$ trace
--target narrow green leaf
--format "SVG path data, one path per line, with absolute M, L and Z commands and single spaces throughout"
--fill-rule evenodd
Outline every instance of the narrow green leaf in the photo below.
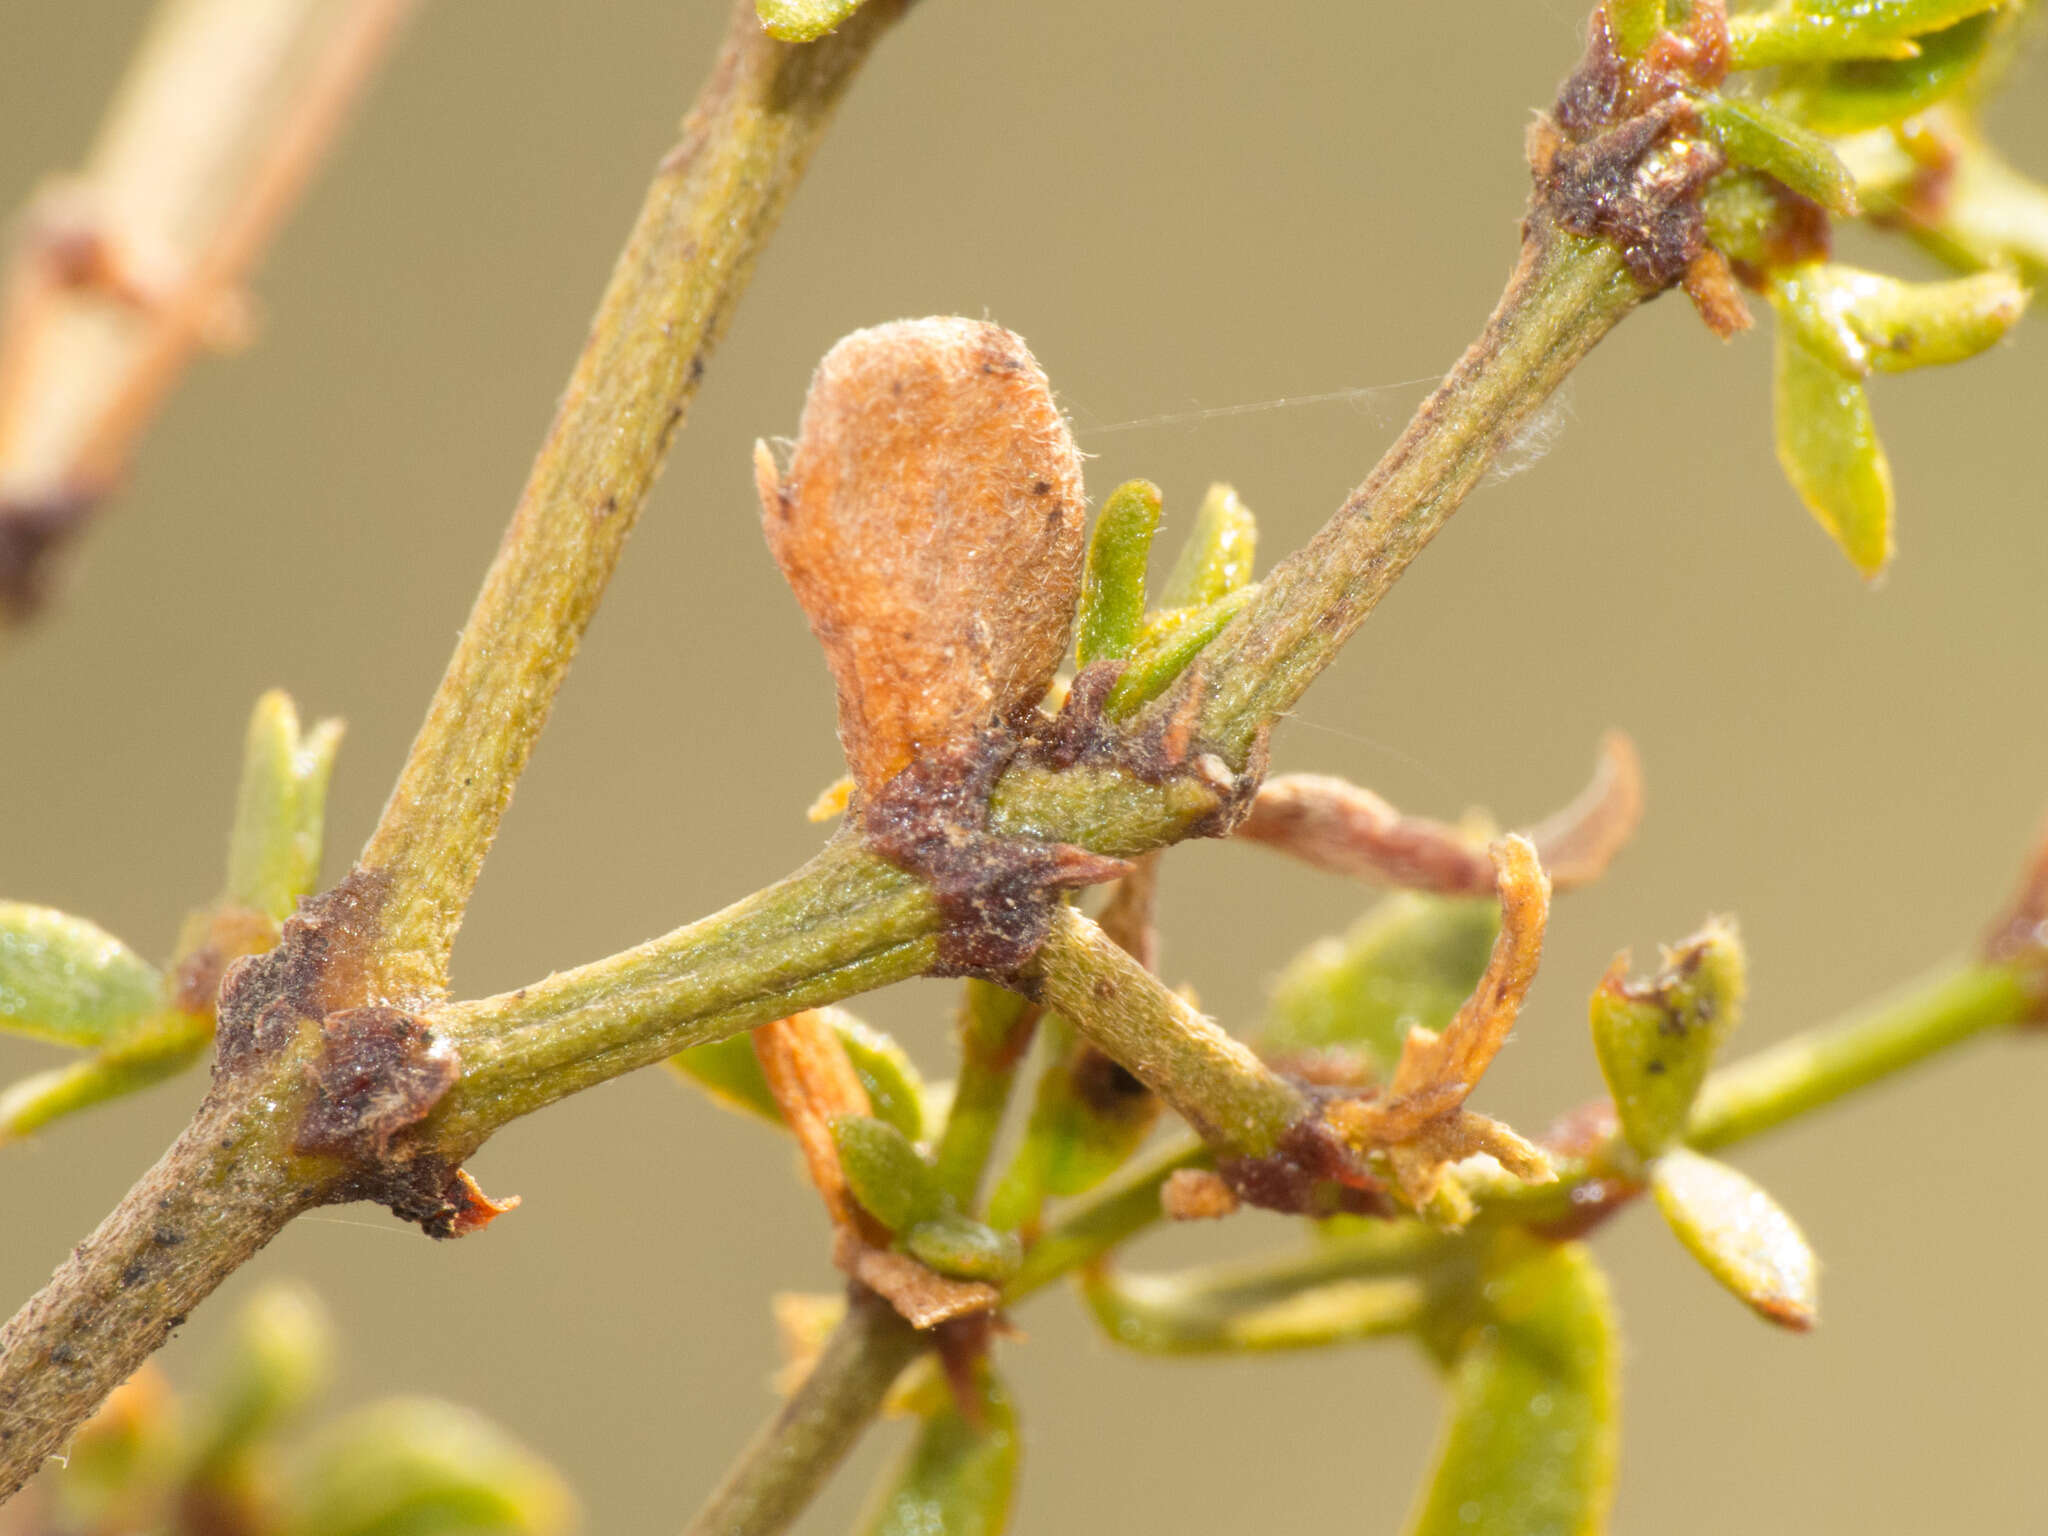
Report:
M 881 1483 L 878 1495 L 859 1525 L 865 1536 L 999 1536 L 1008 1523 L 1021 1446 L 1016 1416 L 1006 1387 L 985 1364 L 977 1371 L 977 1415 L 971 1419 L 950 1399 L 924 1419 L 917 1440 L 902 1461 Z
M 1265 1288 L 1247 1294 L 1206 1282 L 1201 1275 L 1127 1275 L 1102 1267 L 1083 1274 L 1082 1291 L 1094 1317 L 1111 1341 L 1140 1353 L 1170 1355 L 1258 1353 L 1318 1348 L 1382 1338 L 1411 1331 L 1424 1317 L 1430 1299 L 1426 1285 L 1414 1277 L 1332 1277 L 1314 1273 L 1293 1289 L 1276 1294 Z
M 1361 1053 L 1381 1081 L 1389 1080 L 1410 1028 L 1443 1029 L 1483 975 L 1500 924 L 1499 902 L 1400 892 L 1378 901 L 1344 936 L 1323 939 L 1305 949 L 1289 964 L 1274 987 L 1259 1040 L 1262 1052 L 1274 1056 L 1337 1050 Z
M 1782 469 L 1808 508 L 1862 574 L 1869 578 L 1881 572 L 1893 553 L 1893 496 L 1890 472 L 1861 383 L 1846 377 L 1804 341 L 1797 326 L 1780 321 L 1776 341 L 1775 411 L 1777 450 Z
M 914 1146 L 899 1130 L 883 1121 L 867 1116 L 846 1116 L 835 1119 L 830 1127 L 847 1184 L 861 1205 L 893 1233 L 903 1233 L 943 1212 L 945 1201 L 934 1171 Z
M 271 690 L 258 700 L 249 723 L 228 864 L 227 900 L 282 921 L 317 884 L 322 850 L 325 796 L 342 729 L 341 722 L 328 719 L 303 735 L 294 703 L 282 690 Z
M 1150 636 L 1142 642 L 1105 701 L 1104 712 L 1111 719 L 1126 718 L 1165 690 L 1259 590 L 1255 585 L 1240 588 L 1211 603 L 1197 608 L 1161 611 Z
M 1160 521 L 1162 497 L 1157 485 L 1134 479 L 1112 491 L 1098 513 L 1086 560 L 1076 639 L 1077 663 L 1084 668 L 1095 661 L 1127 658 L 1135 648 L 1146 601 L 1146 575 L 1150 546 Z
M 1729 18 L 1731 67 L 1736 70 L 1836 60 L 1903 60 L 1915 57 L 1917 36 L 1946 28 L 2005 4 L 2007 0 L 1799 0 L 1798 4 L 1749 12 Z
M 1762 1188 L 1734 1168 L 1684 1148 L 1675 1148 L 1658 1160 L 1652 1171 L 1652 1186 L 1660 1211 L 1688 1250 L 1718 1282 L 1766 1320 L 1797 1331 L 1809 1330 L 1817 1321 L 1818 1261 L 1811 1247 L 1791 1217 Z
M 1849 216 L 1858 212 L 1854 183 L 1845 166 L 1825 140 L 1768 106 L 1752 100 L 1708 94 L 1700 98 L 1697 104 L 1704 126 L 1731 162 L 1760 171 L 1838 216 Z
M 1691 1107 L 1716 1053 L 1739 1023 L 1744 998 L 1745 956 L 1733 924 L 1717 919 L 1666 954 L 1658 974 L 1644 983 L 1629 983 L 1625 975 L 1626 957 L 1619 957 L 1590 998 L 1589 1010 L 1596 1053 L 1629 1143 L 1640 1156 L 1653 1159 L 1682 1136 Z
M 95 1046 L 131 1028 L 160 1002 L 162 982 L 157 971 L 118 940 L 88 921 L 50 909 L 15 903 L 0 903 L 0 1029 L 72 1046 Z
M 213 1040 L 213 1017 L 167 1010 L 147 1017 L 129 1032 L 81 1060 L 25 1078 L 0 1091 L 0 1143 L 23 1137 L 62 1117 L 155 1085 L 199 1062 Z
M 911 1226 L 904 1236 L 904 1248 L 927 1266 L 942 1274 L 1000 1285 L 1015 1274 L 1022 1262 L 1022 1244 L 1013 1232 L 1001 1232 L 954 1212 L 943 1212 Z
M 842 1010 L 824 1009 L 868 1094 L 875 1114 L 914 1141 L 923 1137 L 925 1085 L 914 1064 L 894 1039 Z M 783 1118 L 759 1065 L 749 1036 L 745 1033 L 686 1049 L 667 1059 L 670 1068 L 695 1083 L 724 1107 L 759 1117 L 780 1127 Z
M 780 41 L 798 43 L 814 41 L 834 31 L 858 10 L 864 0 L 756 0 L 756 11 L 765 30 Z
M 1178 553 L 1175 564 L 1159 599 L 1162 609 L 1197 608 L 1216 601 L 1251 583 L 1257 542 L 1256 518 L 1230 485 L 1218 483 L 1209 487 L 1191 530 Z
M 287 1536 L 556 1536 L 575 1526 L 573 1498 L 556 1472 L 495 1425 L 456 1405 L 425 1398 L 400 1398 L 378 1402 L 334 1424 L 320 1438 L 289 1492 L 292 1518 Z
M 1942 30 L 1918 35 L 1912 40 L 1918 51 L 1909 57 L 1861 60 L 1824 66 L 1785 86 L 1778 103 L 1810 129 L 1828 135 L 1841 135 L 1896 124 L 1971 89 L 1998 33 L 1999 15 L 1986 11 Z
M 1552 1244 L 1518 1233 L 1503 1234 L 1482 1286 L 1482 1320 L 1461 1340 L 1451 1372 L 1452 1403 L 1432 1479 L 1409 1526 L 1410 1536 L 1589 1536 L 1604 1530 L 1615 1470 L 1618 1386 L 1614 1323 L 1605 1281 L 1583 1244 Z
M 1887 373 L 1950 364 L 1974 357 L 2006 336 L 2024 313 L 2029 295 L 2017 278 L 2009 272 L 1993 271 L 1944 282 L 1909 282 L 1848 268 L 1838 268 L 1849 296 L 1844 316 L 1866 349 L 1871 368 Z

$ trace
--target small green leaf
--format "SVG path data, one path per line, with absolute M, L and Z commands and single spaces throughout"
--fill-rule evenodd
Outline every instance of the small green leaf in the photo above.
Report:
M 0 903 L 0 1029 L 68 1045 L 86 1047 L 102 1044 L 128 1030 L 161 1002 L 161 979 L 157 971 L 119 941 L 90 922 L 51 909 L 15 903 Z
M 756 12 L 765 30 L 781 42 L 806 43 L 822 38 L 838 28 L 858 10 L 864 0 L 756 0 Z
M 556 1536 L 575 1525 L 573 1497 L 555 1471 L 493 1424 L 464 1409 L 433 1399 L 401 1398 L 376 1403 L 336 1423 L 323 1434 L 291 1489 L 292 1519 L 287 1536 Z
M 1605 1529 L 1615 1470 L 1618 1386 L 1614 1323 L 1606 1283 L 1583 1244 L 1551 1244 L 1518 1232 L 1501 1237 L 1482 1284 L 1480 1318 L 1456 1347 L 1451 1376 L 1452 1403 L 1432 1479 L 1408 1528 L 1412 1536 L 1591 1536 Z
M 1021 1446 L 1015 1412 L 1004 1384 L 985 1364 L 977 1371 L 977 1416 L 971 1419 L 950 1398 L 928 1415 L 911 1450 L 880 1485 L 880 1492 L 859 1525 L 865 1536 L 999 1536 L 1008 1523 Z
M 1161 514 L 1162 492 L 1148 481 L 1132 480 L 1118 487 L 1107 499 L 1098 513 L 1087 556 L 1077 629 L 1076 658 L 1082 668 L 1100 660 L 1123 659 L 1133 654 L 1145 608 L 1147 560 Z
M 1197 514 L 1194 526 L 1181 547 L 1159 602 L 1164 609 L 1198 608 L 1226 597 L 1251 582 L 1257 542 L 1256 519 L 1231 486 L 1219 483 L 1211 485 Z
M 281 920 L 292 913 L 299 898 L 316 888 L 322 851 L 325 796 L 342 729 L 340 721 L 326 720 L 303 736 L 293 700 L 281 690 L 271 690 L 258 699 L 247 729 L 243 769 L 230 845 L 227 900 Z
M 1893 496 L 1890 469 L 1877 435 L 1863 384 L 1845 376 L 1804 340 L 1797 326 L 1780 321 L 1776 341 L 1775 414 L 1778 458 L 1785 474 L 1810 511 L 1863 575 L 1870 578 L 1881 572 L 1893 553 Z
M 1333 1050 L 1361 1052 L 1381 1081 L 1389 1080 L 1409 1030 L 1418 1026 L 1441 1032 L 1477 984 L 1486 966 L 1500 924 L 1499 902 L 1402 892 L 1381 899 L 1343 937 L 1322 939 L 1299 954 L 1283 972 L 1272 993 L 1259 1042 L 1262 1052 L 1275 1056 Z
M 1798 331 L 1801 340 L 1845 378 L 1859 378 L 1873 371 L 1898 372 L 1968 360 L 2002 339 L 2020 319 L 2029 298 L 2026 289 L 2009 272 L 1995 271 L 1943 282 L 1908 282 L 1844 265 L 1814 262 L 1787 267 L 1773 276 L 1770 293 L 1779 316 Z
M 838 1008 L 824 1009 L 869 1097 L 874 1113 L 914 1141 L 923 1135 L 924 1083 L 914 1064 L 893 1038 Z M 725 1107 L 756 1116 L 780 1127 L 783 1117 L 763 1074 L 749 1036 L 745 1033 L 686 1049 L 669 1058 L 669 1067 L 694 1082 Z
M 1732 69 L 1739 70 L 1834 60 L 1908 60 L 1916 57 L 1918 36 L 1945 28 L 2005 4 L 2007 0 L 1800 0 L 1796 4 L 1746 13 L 1728 18 Z
M 1660 1211 L 1684 1245 L 1719 1283 L 1770 1322 L 1798 1331 L 1809 1330 L 1817 1320 L 1818 1260 L 1798 1226 L 1768 1193 L 1736 1169 L 1681 1147 L 1659 1158 L 1652 1171 L 1652 1186 Z
M 1777 103 L 1813 131 L 1833 136 L 1897 124 L 1947 99 L 1967 94 L 1989 56 L 2002 17 L 1985 8 L 1981 12 L 1945 29 L 1914 36 L 1912 55 L 1838 63 L 1803 72 L 1784 88 Z
M 1854 183 L 1849 173 L 1827 142 L 1782 114 L 1756 101 L 1708 94 L 1700 98 L 1697 104 L 1704 125 L 1730 162 L 1758 170 L 1838 216 L 1849 216 L 1858 212 Z
M 209 1481 L 222 1475 L 256 1443 L 267 1438 L 303 1410 L 322 1389 L 331 1373 L 333 1346 L 327 1315 L 315 1296 L 304 1286 L 274 1283 L 263 1288 L 243 1306 L 205 1410 L 205 1423 L 196 1458 L 198 1478 Z
M 198 1062 L 212 1043 L 214 1024 L 211 1014 L 192 1014 L 168 1010 L 149 1015 L 125 1034 L 85 1058 L 17 1081 L 0 1092 L 0 1144 L 23 1137 L 62 1117 L 153 1086 Z
M 1630 1146 L 1642 1157 L 1654 1158 L 1679 1139 L 1714 1056 L 1739 1022 L 1744 997 L 1745 956 L 1733 924 L 1718 919 L 1668 953 L 1658 974 L 1646 982 L 1630 984 L 1625 976 L 1626 956 L 1618 958 L 1592 995 L 1589 1007 L 1596 1052 Z
M 1430 1294 L 1424 1282 L 1411 1277 L 1332 1277 L 1314 1273 L 1290 1290 L 1246 1289 L 1210 1282 L 1199 1271 L 1189 1276 L 1130 1276 L 1100 1267 L 1083 1274 L 1082 1289 L 1094 1317 L 1111 1341 L 1140 1353 L 1174 1355 L 1257 1353 L 1318 1348 L 1387 1337 L 1411 1331 L 1426 1314 Z
M 901 1233 L 942 1213 L 945 1201 L 934 1171 L 915 1147 L 899 1130 L 883 1121 L 865 1115 L 835 1118 L 831 1126 L 834 1142 L 849 1187 L 860 1205 L 892 1232 Z
M 1112 720 L 1126 718 L 1164 691 L 1255 595 L 1257 586 L 1243 587 L 1199 608 L 1164 610 L 1153 616 L 1147 637 L 1143 640 L 1105 701 L 1104 712 Z
M 911 1226 L 904 1236 L 904 1248 L 930 1268 L 942 1274 L 1000 1285 L 1014 1275 L 1022 1262 L 1022 1245 L 1015 1233 L 999 1232 L 969 1218 L 947 1211 Z

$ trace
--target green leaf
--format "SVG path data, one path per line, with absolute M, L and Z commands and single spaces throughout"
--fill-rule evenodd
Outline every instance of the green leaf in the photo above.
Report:
M 160 1004 L 162 985 L 158 972 L 119 941 L 89 921 L 50 909 L 15 903 L 0 903 L 0 1029 L 72 1046 L 88 1047 L 105 1043 L 129 1029 Z
M 1412 1536 L 1588 1536 L 1604 1530 L 1615 1470 L 1618 1386 L 1614 1323 L 1605 1282 L 1583 1244 L 1551 1244 L 1516 1232 L 1501 1237 L 1481 1288 L 1481 1315 L 1457 1347 L 1451 1373 L 1452 1404 L 1432 1479 L 1408 1528 Z
M 898 1129 L 871 1116 L 844 1116 L 831 1121 L 831 1131 L 848 1186 L 861 1205 L 893 1233 L 902 1233 L 942 1213 L 946 1201 L 933 1170 L 914 1146 Z
M 858 10 L 864 0 L 756 0 L 756 12 L 765 30 L 780 41 L 798 43 L 815 41 L 834 31 Z
M 1016 1273 L 1022 1261 L 1022 1245 L 1015 1233 L 1001 1232 L 954 1212 L 944 1212 L 910 1227 L 904 1237 L 904 1248 L 931 1269 L 946 1275 L 1000 1285 Z
M 1780 321 L 1776 340 L 1775 415 L 1778 458 L 1785 474 L 1808 508 L 1862 574 L 1869 578 L 1881 572 L 1893 553 L 1893 496 L 1890 469 L 1877 435 L 1863 384 L 1847 377 L 1805 341 L 1796 325 Z
M 866 1536 L 999 1536 L 1008 1523 L 1021 1446 L 1015 1412 L 1005 1386 L 986 1364 L 977 1371 L 977 1417 L 971 1419 L 950 1399 L 925 1418 L 914 1446 L 884 1481 L 860 1528 Z
M 1312 1272 L 1291 1288 L 1240 1287 L 1197 1271 L 1187 1275 L 1128 1275 L 1103 1267 L 1084 1272 L 1081 1289 L 1094 1317 L 1111 1341 L 1140 1353 L 1164 1355 L 1206 1355 L 1290 1351 L 1366 1341 L 1409 1332 L 1423 1319 L 1430 1301 L 1426 1284 L 1413 1277 L 1332 1277 Z
M 1658 1160 L 1652 1171 L 1652 1187 L 1660 1211 L 1688 1250 L 1716 1280 L 1766 1320 L 1797 1331 L 1809 1330 L 1817 1320 L 1818 1261 L 1811 1247 L 1791 1217 L 1766 1192 L 1738 1170 L 1684 1148 L 1675 1148 Z
M 1262 1052 L 1274 1056 L 1334 1050 L 1361 1052 L 1381 1081 L 1389 1080 L 1411 1027 L 1442 1030 L 1477 984 L 1486 966 L 1500 923 L 1498 901 L 1401 892 L 1377 902 L 1343 937 L 1322 939 L 1299 954 L 1283 972 L 1272 993 L 1259 1042 Z
M 336 1423 L 323 1434 L 291 1488 L 292 1519 L 286 1536 L 557 1536 L 575 1525 L 573 1497 L 554 1470 L 489 1421 L 457 1406 L 433 1399 L 401 1398 L 378 1402 Z
M 875 1114 L 914 1141 L 923 1136 L 925 1085 L 914 1064 L 893 1038 L 837 1008 L 824 1010 L 866 1091 Z M 751 1114 L 780 1127 L 784 1120 L 761 1070 L 749 1034 L 744 1033 L 683 1050 L 667 1060 L 671 1068 L 700 1087 L 724 1107 Z
M 1916 56 L 1918 36 L 1942 29 L 2005 4 L 2007 0 L 1800 0 L 1794 4 L 1729 17 L 1731 68 L 1738 70 L 1833 60 L 1908 60 Z
M 1125 719 L 1165 690 L 1255 595 L 1257 586 L 1243 587 L 1214 602 L 1198 608 L 1162 610 L 1148 620 L 1148 632 L 1105 701 L 1104 712 L 1112 720 Z
M 337 720 L 322 721 L 308 734 L 302 734 L 294 702 L 282 690 L 271 690 L 258 700 L 249 723 L 229 856 L 227 900 L 282 921 L 317 884 L 322 851 L 325 796 L 343 725 Z
M 1087 556 L 1077 630 L 1076 653 L 1078 665 L 1085 668 L 1095 661 L 1130 657 L 1136 644 L 1146 602 L 1146 575 L 1150 546 L 1161 516 L 1162 497 L 1158 487 L 1141 479 L 1124 483 L 1109 496 L 1098 513 Z
M 1862 60 L 1817 67 L 1785 85 L 1778 104 L 1814 131 L 1834 136 L 1901 123 L 1947 99 L 1967 94 L 1989 57 L 2002 17 L 1980 7 L 1980 13 L 1943 30 L 1918 35 L 1912 40 L 1918 51 L 1911 56 Z
M 1791 266 L 1774 275 L 1770 292 L 1779 316 L 1798 331 L 1801 340 L 1845 377 L 1858 379 L 1872 371 L 1895 372 L 1967 361 L 2002 339 L 2018 321 L 2027 306 L 2028 292 L 2010 272 L 1994 271 L 1943 282 L 1908 282 L 1847 266 L 1815 262 Z
M 1730 162 L 1758 170 L 1838 216 L 1852 216 L 1858 209 L 1853 178 L 1826 141 L 1782 114 L 1756 101 L 1708 94 L 1696 102 L 1704 125 Z
M 1716 1053 L 1739 1023 L 1744 997 L 1745 956 L 1733 924 L 1718 919 L 1665 955 L 1659 974 L 1642 984 L 1626 981 L 1626 956 L 1618 958 L 1591 996 L 1589 1008 L 1596 1052 L 1629 1145 L 1642 1157 L 1655 1158 L 1682 1136 L 1691 1108 Z
M 211 1014 L 192 1014 L 167 1010 L 147 1016 L 139 1025 L 86 1058 L 20 1080 L 0 1092 L 0 1144 L 26 1136 L 57 1119 L 154 1085 L 199 1062 L 212 1042 L 214 1023 Z
M 1256 518 L 1230 485 L 1219 483 L 1211 485 L 1198 511 L 1194 525 L 1180 550 L 1159 601 L 1163 608 L 1198 608 L 1217 601 L 1251 583 L 1257 544 Z

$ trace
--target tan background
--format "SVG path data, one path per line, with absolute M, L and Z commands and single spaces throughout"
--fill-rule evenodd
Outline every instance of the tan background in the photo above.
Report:
M 1307 536 L 1483 318 L 1512 254 L 1522 125 L 1577 55 L 1578 0 L 1336 6 L 930 0 L 863 78 L 746 301 L 508 821 L 457 957 L 464 992 L 494 991 L 670 928 L 783 873 L 819 840 L 800 811 L 837 769 L 825 672 L 756 535 L 747 445 L 793 426 L 810 363 L 843 331 L 898 314 L 984 312 L 1025 333 L 1064 395 L 1100 491 L 1131 472 L 1155 477 L 1184 516 L 1210 477 L 1232 477 L 1263 518 L 1270 558 Z M 1533 1128 L 1596 1088 L 1581 999 L 1614 949 L 1680 936 L 1710 909 L 1740 913 L 1755 956 L 1750 1047 L 1854 1003 L 1974 941 L 2048 803 L 2048 499 L 2041 488 L 2048 345 L 2037 319 L 2018 345 L 1960 372 L 1881 381 L 1876 396 L 1900 483 L 1902 559 L 1881 592 L 1865 592 L 1781 485 L 1769 449 L 1766 337 L 1721 346 L 1675 301 L 1636 318 L 1577 378 L 1566 431 L 1536 469 L 1478 494 L 1279 739 L 1280 763 L 1350 773 L 1416 810 L 1535 816 L 1574 790 L 1607 723 L 1637 732 L 1654 805 L 1640 842 L 1603 888 L 1563 903 L 1538 995 L 1483 1104 Z M 331 807 L 330 871 L 365 837 L 493 545 L 647 173 L 708 62 L 722 6 L 444 2 L 430 7 L 258 283 L 268 325 L 250 356 L 202 366 L 178 395 L 54 616 L 0 662 L 0 891 L 89 914 L 153 953 L 217 883 L 238 737 L 249 701 L 270 683 L 350 722 Z M 2036 1144 L 2047 1043 L 1990 1045 L 1740 1154 L 1804 1221 L 1828 1262 L 1824 1329 L 1806 1340 L 1772 1334 L 1715 1291 L 1644 1211 L 1602 1236 L 1628 1329 L 1623 1532 L 2042 1530 L 2045 1232 Z M 365 1207 L 302 1220 L 191 1324 L 166 1358 L 189 1380 L 237 1294 L 262 1275 L 312 1276 L 346 1331 L 346 1395 L 425 1388 L 477 1403 L 559 1459 L 603 1533 L 673 1529 L 768 1407 L 769 1291 L 830 1284 L 821 1221 L 777 1142 L 647 1072 L 506 1133 L 477 1162 L 483 1184 L 527 1204 L 485 1237 L 438 1247 Z M 1006 1348 L 1030 1431 L 1020 1531 L 1396 1530 L 1434 1429 L 1427 1371 L 1399 1347 L 1250 1363 L 1161 1364 L 1113 1353 L 1058 1296 L 1027 1311 L 1028 1343 Z M 1236 1021 L 1296 944 L 1346 923 L 1368 893 L 1209 844 L 1170 863 L 1168 967 Z M 24 1297 L 172 1133 L 200 1086 L 196 1076 L 0 1155 L 0 1296 Z M 79 158 L 143 12 L 138 0 L 10 0 L 0 72 L 0 196 Z M 924 983 L 863 1004 L 943 1075 L 946 988 Z M 2037 61 L 2010 92 L 2001 132 L 2020 160 L 2048 172 L 2048 74 Z M 1286 1239 L 1277 1221 L 1255 1218 L 1157 1244 L 1153 1256 Z M 872 1442 L 806 1529 L 843 1528 L 880 1455 Z M 1363 388 L 1344 400 L 1205 417 L 1220 407 Z M 6 1077 L 46 1064 L 47 1051 L 0 1041 Z

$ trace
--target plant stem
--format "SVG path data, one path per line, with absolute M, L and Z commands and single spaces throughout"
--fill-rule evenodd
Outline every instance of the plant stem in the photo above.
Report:
M 1199 1141 L 1183 1138 L 1129 1168 L 1104 1185 L 1068 1205 L 1028 1251 L 1021 1267 L 1004 1288 L 1005 1305 L 1013 1305 L 1163 1219 L 1160 1191 L 1173 1173 L 1185 1168 L 1206 1168 L 1214 1160 L 1209 1148 Z
M 854 72 L 903 6 L 903 0 L 872 0 L 834 34 L 812 45 L 779 44 L 763 32 L 750 0 L 736 0 L 722 53 L 675 149 L 658 171 L 604 296 L 590 335 L 498 552 L 362 863 L 388 879 L 379 965 L 385 995 L 418 1002 L 443 993 L 449 952 L 485 855 L 567 670 L 751 271 Z
M 2011 967 L 1970 963 L 1926 977 L 1903 992 L 1833 1024 L 1792 1037 L 1711 1075 L 1696 1102 L 1685 1139 L 1693 1148 L 1707 1152 L 1748 1139 L 1895 1074 L 1990 1029 L 2025 1022 L 2035 999 L 2021 974 Z
M 781 1409 L 748 1445 L 733 1468 L 686 1529 L 685 1536 L 772 1536 L 788 1527 L 865 1430 L 900 1372 L 921 1350 L 925 1340 L 876 1296 L 860 1291 L 809 1374 Z
M 965 1210 L 974 1209 L 982 1179 L 1008 1105 L 1014 1081 L 1039 1019 L 1039 1008 L 1024 997 L 985 981 L 971 980 L 964 987 L 957 1033 L 961 1048 L 960 1067 L 945 1124 L 933 1156 L 938 1182 Z
M 300 1212 L 317 1203 L 316 1189 L 303 1170 L 283 1154 L 279 1118 L 231 1095 L 211 1094 L 186 1130 L 93 1233 L 67 1257 L 50 1282 L 0 1330 L 0 1502 L 12 1495 L 122 1381 L 165 1341 L 191 1310 Z
M 137 439 L 185 366 L 233 308 L 237 290 L 318 167 L 413 6 L 414 0 L 296 0 L 254 8 L 235 0 L 191 0 L 162 5 L 118 95 L 86 171 L 33 205 L 11 275 L 0 347 L 0 620 L 27 612 L 39 594 L 49 551 L 77 532 L 126 469 Z
M 1285 560 L 1261 583 L 1256 596 L 1173 689 L 1147 712 L 1161 721 L 1185 706 L 1189 690 L 1199 694 L 1197 735 L 1242 766 L 1257 736 L 1296 702 L 1525 424 L 1590 349 L 1645 298 L 1613 246 L 1558 231 L 1538 208 L 1531 216 L 1516 270 L 1486 329 L 1417 412 L 1400 438 L 1312 541 Z
M 1083 914 L 1063 905 L 1054 914 L 1050 931 L 1032 966 L 1041 1002 L 1070 1021 L 1096 1045 L 1160 1095 L 1206 1139 L 1228 1151 L 1254 1157 L 1270 1153 L 1287 1130 L 1311 1111 L 1307 1099 L 1243 1044 L 1172 991 Z
M 765 1021 L 923 973 L 934 963 L 937 918 L 923 883 L 865 852 L 854 837 L 840 837 L 793 875 L 720 912 L 630 950 L 501 996 L 444 1006 L 428 1014 L 429 1025 L 454 1043 L 463 1060 L 463 1075 L 435 1111 L 436 1133 L 454 1148 L 468 1148 L 503 1124 L 597 1083 Z

